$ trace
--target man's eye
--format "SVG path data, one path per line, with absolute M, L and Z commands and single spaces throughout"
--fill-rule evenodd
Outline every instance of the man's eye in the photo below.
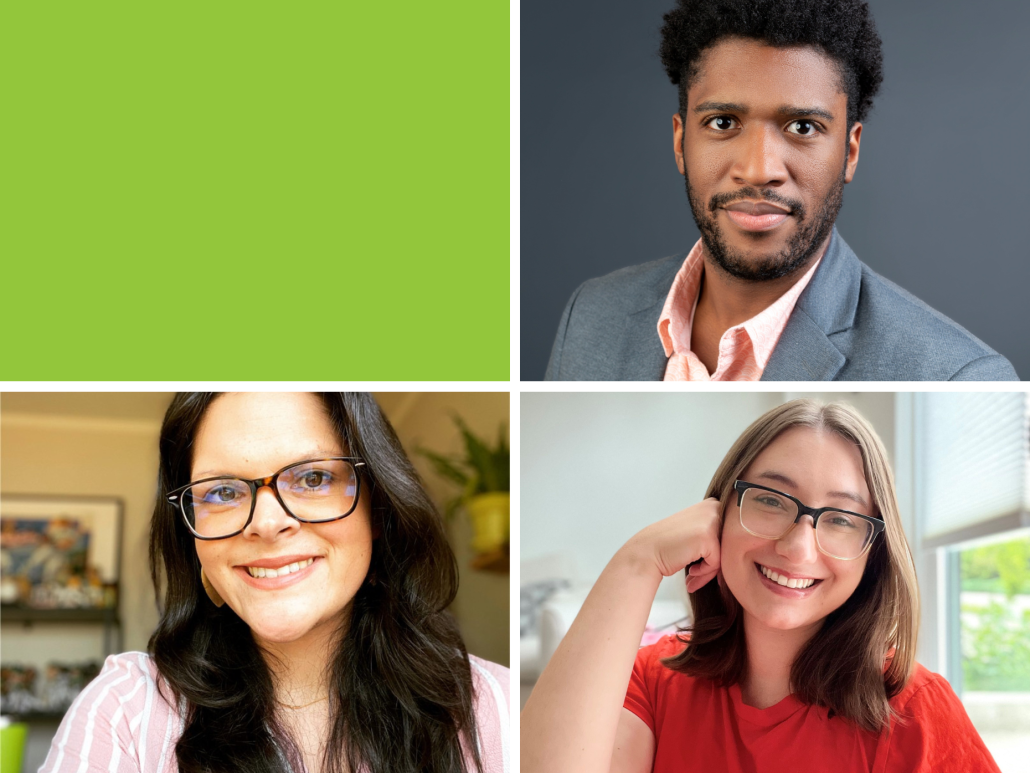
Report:
M 735 119 L 727 116 L 718 116 L 708 120 L 707 125 L 711 128 L 715 129 L 718 131 L 727 131 L 734 128 L 737 128 Z
M 790 123 L 787 128 L 787 131 L 801 136 L 811 136 L 817 133 L 817 129 L 814 123 L 808 120 L 798 120 Z

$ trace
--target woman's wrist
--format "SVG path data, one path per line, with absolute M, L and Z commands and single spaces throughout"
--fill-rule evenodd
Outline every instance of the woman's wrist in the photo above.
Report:
M 621 574 L 627 574 L 660 583 L 663 576 L 656 556 L 653 544 L 639 533 L 623 545 L 616 553 L 611 562 L 619 568 Z

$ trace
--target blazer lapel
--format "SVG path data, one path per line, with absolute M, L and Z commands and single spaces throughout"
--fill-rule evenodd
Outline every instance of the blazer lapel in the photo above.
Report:
M 816 381 L 832 380 L 844 365 L 847 359 L 833 344 L 829 336 L 853 327 L 861 285 L 861 263 L 834 228 L 829 246 L 814 276 L 800 297 L 762 375 L 762 381 L 809 380 Z
M 663 381 L 668 359 L 665 354 L 657 329 L 657 324 L 676 274 L 685 260 L 687 253 L 681 253 L 664 259 L 656 264 L 653 270 L 643 283 L 637 287 L 625 316 L 623 334 L 614 350 L 615 358 L 612 367 L 614 380 L 649 381 Z
M 831 381 L 847 360 L 832 343 L 820 327 L 802 310 L 796 306 L 761 377 L 761 381 Z
M 665 301 L 664 297 L 651 307 L 627 315 L 625 332 L 622 339 L 623 349 L 619 357 L 620 366 L 617 380 L 646 381 L 662 381 L 668 361 L 658 333 L 657 326 Z

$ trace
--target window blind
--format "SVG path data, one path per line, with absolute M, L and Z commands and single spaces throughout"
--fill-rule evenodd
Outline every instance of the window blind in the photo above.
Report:
M 1030 414 L 1026 392 L 1006 393 L 933 393 L 916 395 L 916 439 L 917 511 L 920 515 L 923 546 L 931 547 L 949 544 L 1026 524 L 1030 519 Z

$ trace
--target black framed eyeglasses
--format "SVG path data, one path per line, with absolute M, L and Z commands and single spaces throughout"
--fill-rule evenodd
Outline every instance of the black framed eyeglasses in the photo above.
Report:
M 765 486 L 737 480 L 734 485 L 738 498 L 741 526 L 751 534 L 768 539 L 781 539 L 805 515 L 812 516 L 818 549 L 833 558 L 844 560 L 856 560 L 868 550 L 876 536 L 884 530 L 885 523 L 880 519 L 833 507 L 815 508 L 808 507 L 795 497 Z
M 269 487 L 285 512 L 295 520 L 305 523 L 323 523 L 343 519 L 352 513 L 359 503 L 361 478 L 359 470 L 366 463 L 358 457 L 327 457 L 292 463 L 270 476 L 251 480 L 229 476 L 212 477 L 192 482 L 167 493 L 167 501 L 177 507 L 194 537 L 204 540 L 224 539 L 242 533 L 252 521 L 258 489 Z

